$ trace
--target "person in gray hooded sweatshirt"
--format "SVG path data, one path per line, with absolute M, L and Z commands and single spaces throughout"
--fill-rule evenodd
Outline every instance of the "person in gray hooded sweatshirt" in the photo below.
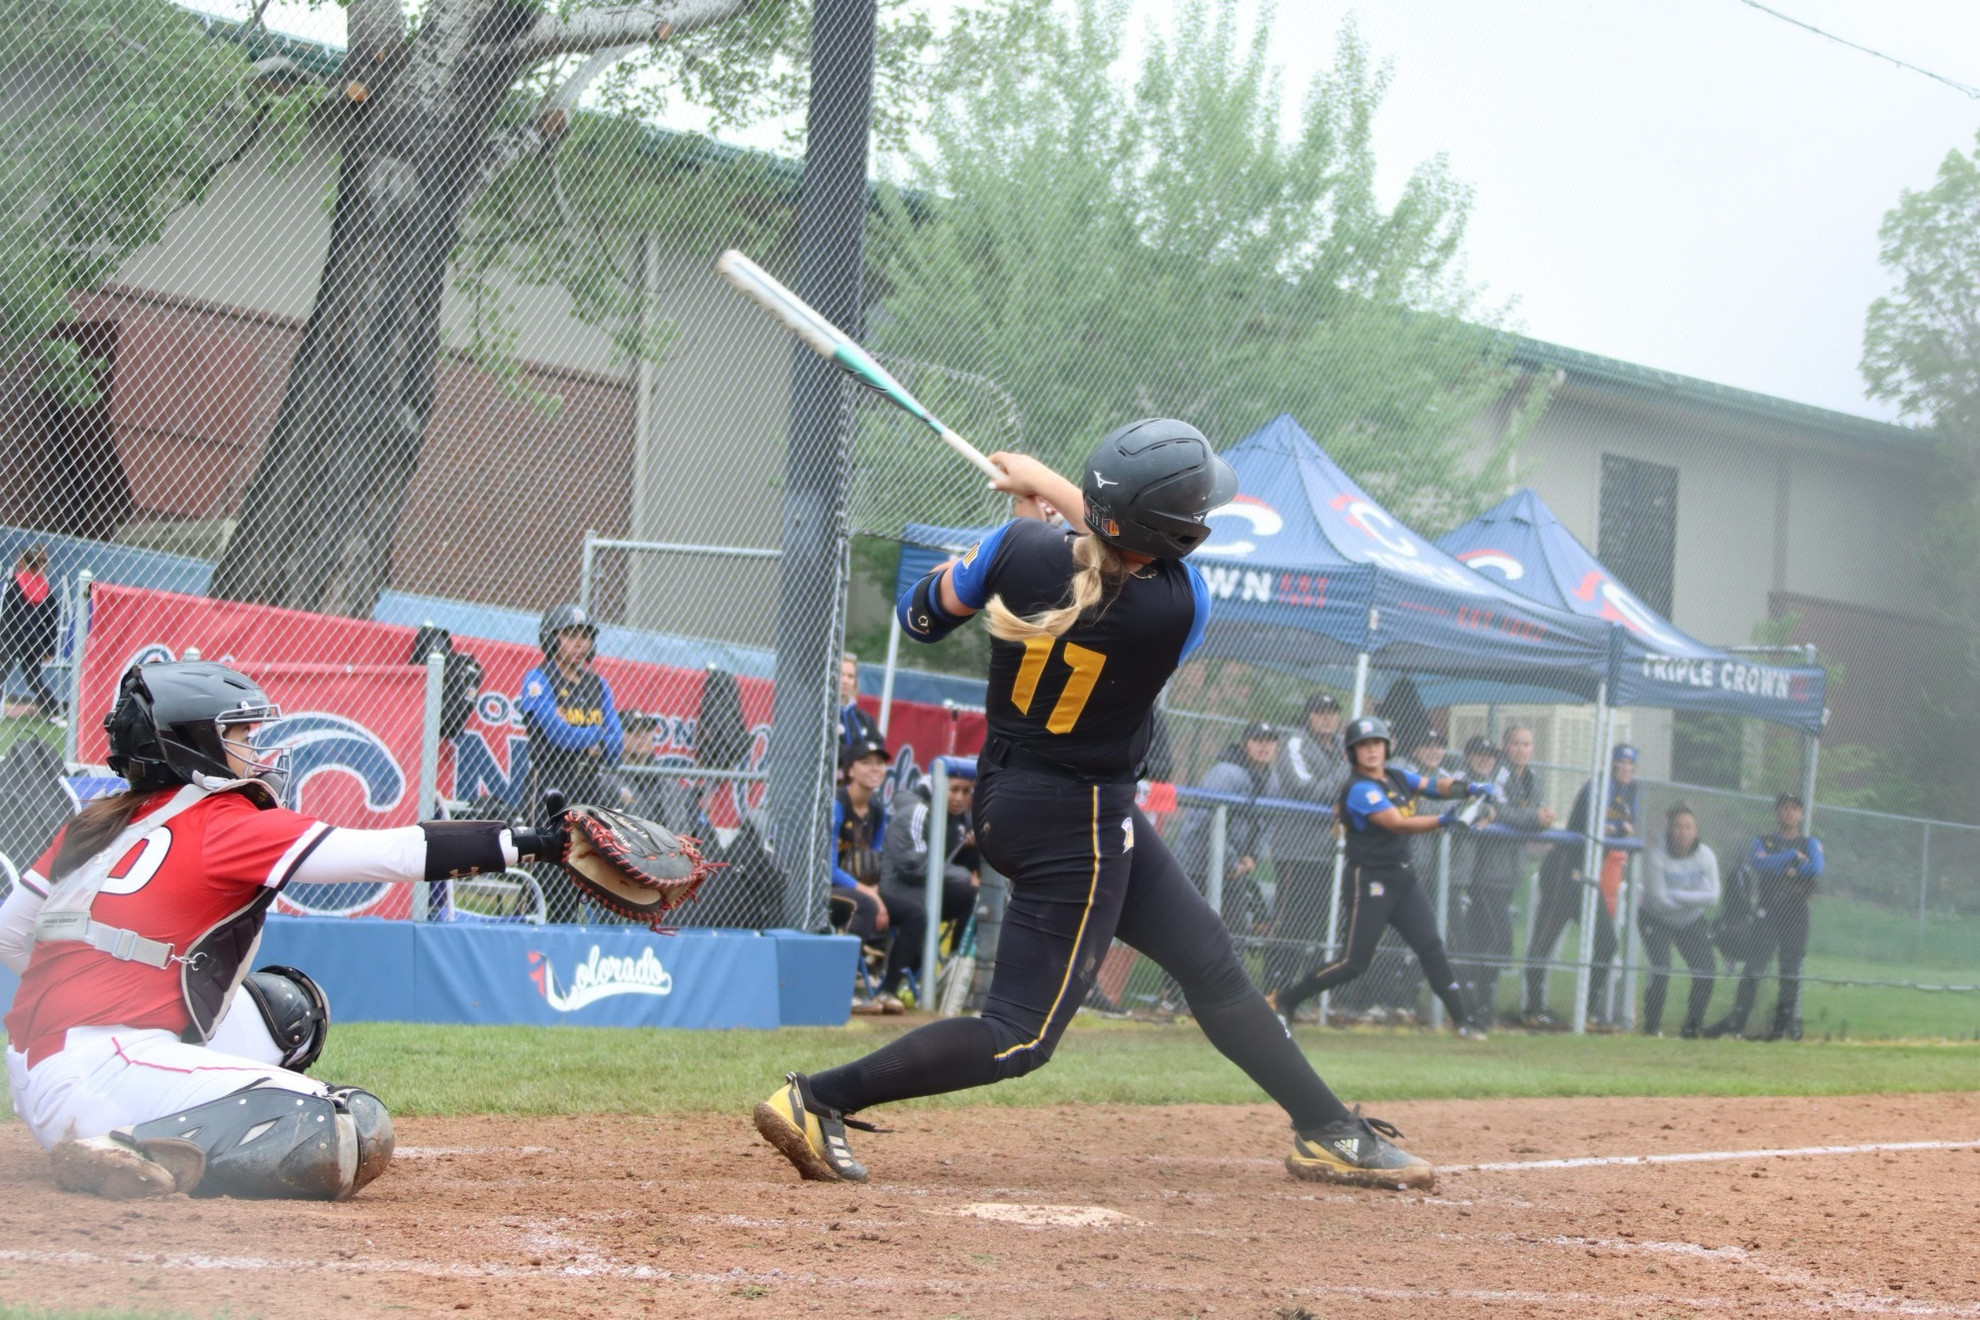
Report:
M 1719 864 L 1713 850 L 1701 841 L 1697 819 L 1691 807 L 1681 801 L 1669 808 L 1664 838 L 1645 851 L 1644 866 L 1645 889 L 1639 913 L 1639 925 L 1647 955 L 1655 969 L 1646 982 L 1642 1030 L 1645 1035 L 1659 1035 L 1674 943 L 1691 971 L 1691 986 L 1681 1036 L 1696 1039 L 1713 991 L 1715 962 L 1706 914 L 1722 897 Z

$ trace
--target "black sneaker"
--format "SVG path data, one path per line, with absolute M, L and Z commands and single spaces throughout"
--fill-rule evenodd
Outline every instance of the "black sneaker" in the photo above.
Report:
M 1392 1125 L 1378 1119 L 1362 1116 L 1358 1105 L 1350 1118 L 1315 1129 L 1295 1133 L 1294 1150 L 1286 1159 L 1287 1170 L 1296 1178 L 1374 1188 L 1427 1191 L 1435 1186 L 1434 1166 L 1390 1143 L 1403 1135 Z

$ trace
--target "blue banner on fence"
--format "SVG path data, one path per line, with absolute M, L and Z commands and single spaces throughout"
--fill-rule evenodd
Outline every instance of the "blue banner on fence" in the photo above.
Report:
M 756 932 L 688 929 L 673 937 L 625 927 L 427 925 L 388 920 L 270 917 L 258 961 L 301 967 L 324 987 L 336 1022 L 383 1020 L 438 1023 L 662 1027 L 703 1029 L 842 1024 L 848 1019 L 858 941 L 851 937 L 814 935 L 791 931 Z M 17 979 L 0 970 L 0 1011 L 11 1002 Z

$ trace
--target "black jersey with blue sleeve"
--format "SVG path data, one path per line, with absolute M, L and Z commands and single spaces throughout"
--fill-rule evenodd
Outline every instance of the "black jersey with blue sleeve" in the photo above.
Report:
M 1209 615 L 1210 595 L 1202 576 L 1184 560 L 1154 560 L 1129 574 L 1061 637 L 1014 642 L 993 639 L 986 700 L 989 735 L 1082 774 L 1115 775 L 1137 770 L 1149 746 L 1151 712 L 1160 690 L 1177 667 L 1202 640 Z M 1066 604 L 1077 565 L 1072 554 L 1073 533 L 1033 519 L 1017 519 L 993 531 L 951 569 L 951 586 L 963 604 L 980 611 L 996 596 L 1017 615 L 1028 616 Z
M 1405 767 L 1389 766 L 1380 779 L 1356 772 L 1342 793 L 1340 816 L 1345 831 L 1347 863 L 1351 866 L 1378 867 L 1408 866 L 1411 862 L 1410 836 L 1385 829 L 1371 818 L 1392 807 L 1406 816 L 1415 815 L 1417 798 L 1436 795 L 1436 784 L 1425 776 Z

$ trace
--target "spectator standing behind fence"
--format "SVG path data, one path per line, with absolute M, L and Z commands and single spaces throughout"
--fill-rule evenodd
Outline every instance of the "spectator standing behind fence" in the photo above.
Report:
M 883 992 L 897 997 L 901 980 L 909 971 L 920 976 L 928 916 L 926 900 L 932 808 L 932 779 L 924 776 L 910 791 L 896 793 L 882 851 L 880 895 L 890 913 L 896 933 L 888 964 L 889 985 L 882 985 Z M 944 838 L 941 842 L 945 862 L 940 921 L 966 921 L 976 906 L 979 865 L 970 814 L 977 770 L 974 757 L 942 757 L 947 773 Z M 923 983 L 920 998 L 924 1005 L 933 1007 L 931 987 Z
M 1244 805 L 1227 805 L 1226 836 L 1223 857 L 1223 917 L 1228 928 L 1237 935 L 1253 934 L 1264 918 L 1264 908 L 1255 873 L 1269 855 L 1271 826 L 1256 799 L 1281 795 L 1276 765 L 1280 744 L 1278 731 L 1267 723 L 1254 722 L 1244 728 L 1239 740 L 1227 746 L 1196 786 L 1205 791 L 1247 798 Z M 1186 873 L 1200 889 L 1207 889 L 1214 804 L 1196 804 L 1185 813 L 1173 852 Z
M 61 705 L 44 681 L 42 667 L 54 659 L 56 651 L 60 605 L 46 576 L 47 550 L 37 544 L 22 551 L 0 599 L 0 688 L 4 687 L 17 665 L 24 676 L 38 716 L 52 723 L 61 723 Z
M 1755 839 L 1745 862 L 1757 881 L 1756 928 L 1732 1010 L 1705 1032 L 1709 1037 L 1743 1033 L 1758 994 L 1759 981 L 1770 962 L 1778 955 L 1779 982 L 1775 1018 L 1767 1040 L 1801 1040 L 1800 975 L 1810 929 L 1809 903 L 1826 862 L 1820 840 L 1801 831 L 1806 807 L 1797 793 L 1781 793 L 1776 800 L 1777 831 Z
M 853 651 L 845 651 L 842 655 L 840 679 L 839 741 L 841 748 L 849 748 L 866 741 L 881 741 L 884 745 L 884 736 L 876 721 L 858 705 L 858 657 Z
M 843 781 L 833 797 L 832 836 L 834 842 L 833 899 L 845 915 L 843 927 L 866 943 L 876 943 L 890 931 L 894 934 L 880 988 L 871 999 L 856 1002 L 854 1012 L 898 1014 L 906 1010 L 897 993 L 904 971 L 899 960 L 906 956 L 905 944 L 920 944 L 925 913 L 902 913 L 898 922 L 880 890 L 888 813 L 879 793 L 890 766 L 886 745 L 875 734 L 840 747 L 839 764 Z
M 1526 956 L 1525 1012 L 1528 1025 L 1553 1028 L 1562 1024 L 1546 1009 L 1547 964 L 1567 924 L 1581 921 L 1583 884 L 1591 882 L 1581 869 L 1586 846 L 1580 841 L 1555 845 L 1543 861 L 1538 889 L 1537 911 Z M 1631 745 L 1618 744 L 1612 753 L 1608 799 L 1603 812 L 1602 839 L 1619 840 L 1637 837 L 1640 794 L 1634 780 L 1638 752 Z M 1605 891 L 1595 904 L 1596 920 L 1588 1008 L 1589 1018 L 1596 1018 L 1617 944 L 1613 897 Z M 1590 827 L 1593 782 L 1584 785 L 1571 808 L 1567 829 L 1584 836 Z
M 1278 814 L 1272 821 L 1271 848 L 1276 883 L 1272 932 L 1276 941 L 1267 951 L 1263 976 L 1268 987 L 1286 983 L 1313 960 L 1327 933 L 1325 929 L 1337 842 L 1332 806 L 1345 784 L 1348 770 L 1339 734 L 1342 717 L 1338 700 L 1330 693 L 1316 691 L 1306 700 L 1302 725 L 1283 740 L 1277 768 L 1278 796 L 1327 808 L 1326 812 Z
M 1646 849 L 1643 872 L 1645 884 L 1638 920 L 1646 954 L 1654 970 L 1646 981 L 1642 1033 L 1659 1036 L 1668 987 L 1672 945 L 1678 949 L 1691 971 L 1691 985 L 1680 1036 L 1698 1038 L 1713 989 L 1715 962 L 1706 913 L 1721 900 L 1721 880 L 1718 860 L 1712 849 L 1701 842 L 1698 822 L 1692 808 L 1681 801 L 1667 810 L 1665 836 Z
M 1509 964 L 1513 950 L 1511 911 L 1529 845 L 1517 839 L 1482 834 L 1465 836 L 1472 854 L 1457 921 L 1458 971 L 1467 1002 L 1482 1019 L 1488 1017 L 1496 1005 L 1499 973 Z M 1491 822 L 1519 831 L 1538 831 L 1553 828 L 1555 813 L 1541 802 L 1538 776 L 1530 766 L 1536 745 L 1531 729 L 1514 724 L 1503 736 L 1503 756 L 1489 778 L 1494 790 Z
M 575 605 L 560 605 L 546 612 L 539 624 L 539 645 L 545 661 L 525 674 L 518 705 L 529 741 L 531 802 L 542 802 L 545 791 L 558 790 L 568 802 L 617 806 L 616 783 L 608 778 L 623 755 L 623 733 L 609 684 L 594 668 L 596 628 L 585 610 Z M 582 920 L 578 893 L 560 867 L 541 866 L 536 873 L 544 888 L 547 919 L 555 923 Z

